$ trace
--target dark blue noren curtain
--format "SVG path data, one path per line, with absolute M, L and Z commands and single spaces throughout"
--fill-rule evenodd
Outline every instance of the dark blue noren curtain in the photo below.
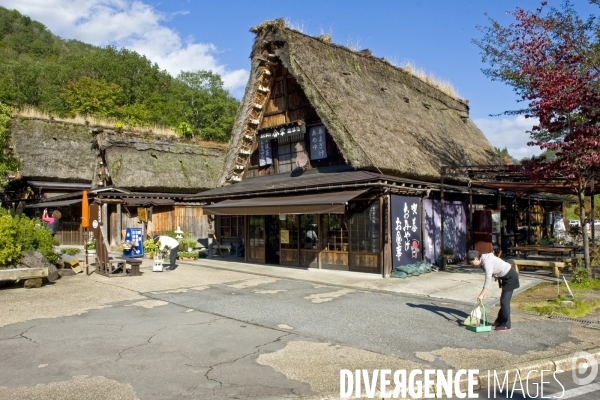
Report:
M 391 225 L 392 247 L 392 267 L 395 268 L 399 266 L 412 264 L 422 260 L 421 231 L 421 213 L 422 211 L 419 197 L 391 195 Z

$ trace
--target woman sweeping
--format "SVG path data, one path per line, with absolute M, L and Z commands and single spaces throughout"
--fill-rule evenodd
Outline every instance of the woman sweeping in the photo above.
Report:
M 511 299 L 514 290 L 519 288 L 519 280 L 517 272 L 512 268 L 510 264 L 497 257 L 493 253 L 481 254 L 475 250 L 470 250 L 467 254 L 467 260 L 471 265 L 478 266 L 485 272 L 485 279 L 482 291 L 478 297 L 478 301 L 482 302 L 491 283 L 492 277 L 497 278 L 500 282 L 500 286 L 502 289 L 500 300 L 500 310 L 496 319 L 492 326 L 497 331 L 511 331 L 510 306 Z

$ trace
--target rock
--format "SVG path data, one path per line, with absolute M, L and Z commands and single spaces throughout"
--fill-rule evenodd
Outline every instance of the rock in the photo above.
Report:
M 32 250 L 28 250 L 22 254 L 21 258 L 20 263 L 29 268 L 41 268 L 48 267 L 48 275 L 47 279 L 49 282 L 53 282 L 60 278 L 56 266 L 50 263 L 47 259 L 41 252 Z
M 60 277 L 67 276 L 72 276 L 77 274 L 70 268 L 62 268 L 58 270 Z
M 31 288 L 40 288 L 42 285 L 42 278 L 34 278 L 32 279 L 28 279 L 24 281 L 24 288 L 30 289 Z

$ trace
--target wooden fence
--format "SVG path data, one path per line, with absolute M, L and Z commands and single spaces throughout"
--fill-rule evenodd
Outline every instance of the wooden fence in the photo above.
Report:
M 203 209 L 199 206 L 156 206 L 152 208 L 150 219 L 146 227 L 138 218 L 137 208 L 121 206 L 121 233 L 118 232 L 118 227 L 117 220 L 118 214 L 116 205 L 110 205 L 108 210 L 109 216 L 110 245 L 119 244 L 123 234 L 127 228 L 146 228 L 146 238 L 165 233 L 169 231 L 175 231 L 179 226 L 182 231 L 190 234 L 191 239 L 195 240 L 208 238 L 209 224 L 208 216 L 203 214 Z

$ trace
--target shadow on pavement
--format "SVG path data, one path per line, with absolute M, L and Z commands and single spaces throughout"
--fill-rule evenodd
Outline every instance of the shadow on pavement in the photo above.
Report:
M 419 308 L 424 310 L 429 311 L 445 319 L 450 322 L 454 322 L 458 325 L 462 325 L 462 323 L 469 315 L 468 313 L 452 308 L 438 306 L 436 305 L 419 304 L 409 303 L 405 303 L 410 307 L 415 308 Z

